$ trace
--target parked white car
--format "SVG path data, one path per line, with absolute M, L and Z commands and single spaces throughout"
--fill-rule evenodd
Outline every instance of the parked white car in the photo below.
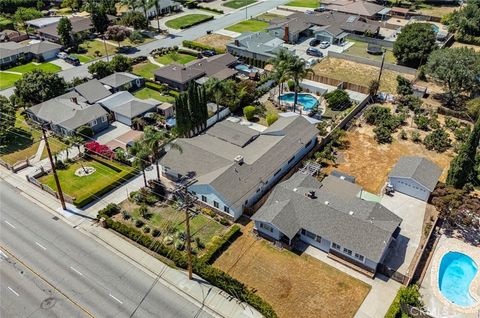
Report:
M 327 41 L 322 41 L 319 46 L 321 49 L 325 49 L 329 47 L 330 45 L 331 44 Z
M 59 52 L 58 54 L 57 52 L 57 57 L 61 59 L 65 59 L 68 55 L 67 53 L 63 52 Z
M 309 59 L 305 62 L 305 66 L 306 68 L 310 68 L 312 67 L 319 62 L 320 59 L 311 58 Z

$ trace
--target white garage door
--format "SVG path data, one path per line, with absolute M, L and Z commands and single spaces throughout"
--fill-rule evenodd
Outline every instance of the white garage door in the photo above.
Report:
M 422 187 L 418 184 L 417 183 L 407 179 L 391 179 L 390 182 L 393 186 L 395 190 L 396 191 L 400 192 L 421 200 L 426 201 L 428 200 L 430 193 L 428 190 Z
M 131 126 L 132 124 L 132 123 L 131 119 L 125 116 L 121 115 L 117 113 L 115 113 L 115 119 L 120 122 L 126 125 Z

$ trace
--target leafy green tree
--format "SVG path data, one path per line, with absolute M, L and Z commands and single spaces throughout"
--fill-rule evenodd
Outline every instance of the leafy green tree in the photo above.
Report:
M 413 142 L 417 143 L 421 142 L 421 138 L 420 134 L 416 131 L 412 131 L 411 133 L 411 137 Z
M 392 135 L 392 131 L 387 127 L 383 125 L 380 125 L 373 129 L 373 131 L 375 134 L 375 136 L 374 137 L 376 141 L 381 144 L 387 143 L 391 143 L 393 140 Z
M 220 118 L 220 109 L 219 109 L 222 97 L 226 92 L 227 88 L 225 84 L 225 81 L 221 81 L 211 76 L 205 84 L 206 91 L 209 98 L 214 100 L 216 104 L 217 122 Z
M 462 188 L 465 184 L 470 182 L 478 184 L 478 175 L 475 170 L 476 162 L 475 164 L 474 158 L 476 158 L 480 140 L 480 117 L 476 122 L 472 131 L 469 136 L 467 141 L 464 144 L 457 155 L 452 161 L 448 173 L 446 183 L 457 188 Z
M 466 5 L 461 7 L 459 10 L 455 10 L 454 12 L 447 15 L 441 21 L 448 26 L 449 32 L 455 33 L 455 38 L 460 41 L 465 43 L 480 44 L 480 0 L 469 0 Z
M 59 22 L 57 26 L 57 32 L 60 37 L 60 40 L 63 46 L 68 47 L 72 46 L 72 25 L 70 21 L 67 17 L 62 17 Z
M 147 29 L 148 27 L 148 20 L 141 12 L 135 11 L 131 11 L 124 14 L 121 19 L 121 23 L 126 26 L 132 27 L 136 30 Z
M 390 110 L 389 108 L 380 106 L 378 105 L 374 105 L 366 110 L 364 115 L 367 123 L 373 125 L 377 125 L 384 121 L 385 119 L 391 115 Z
M 327 100 L 328 104 L 329 107 L 334 110 L 343 110 L 351 106 L 351 101 L 349 95 L 344 90 L 340 89 L 337 89 L 333 91 L 326 94 L 325 95 L 325 99 Z
M 400 75 L 398 75 L 396 79 L 397 81 L 397 94 L 404 96 L 411 95 L 413 94 L 413 89 L 412 84 L 409 80 L 404 77 Z
M 473 121 L 479 118 L 480 118 L 480 97 L 471 100 L 467 102 L 466 107 L 467 105 L 467 113 Z
M 445 130 L 440 128 L 435 130 L 431 133 L 425 137 L 423 142 L 427 149 L 430 150 L 434 150 L 438 152 L 445 152 L 447 149 L 451 147 L 451 139 L 450 139 L 448 134 Z
M 287 49 L 283 48 L 277 52 L 275 57 L 269 60 L 269 63 L 273 65 L 273 72 L 272 77 L 279 85 L 279 96 L 283 93 L 284 87 L 284 83 L 288 78 L 288 68 L 291 63 L 293 59 L 292 53 L 290 53 Z
M 23 75 L 23 77 L 15 83 L 15 88 L 14 92 L 15 94 L 24 106 L 29 105 L 34 105 L 48 100 L 65 93 L 66 88 L 66 84 L 63 78 L 60 77 L 56 74 L 37 69 Z
M 121 55 L 115 55 L 110 62 L 112 70 L 116 72 L 130 72 L 132 69 L 132 63 L 131 59 L 125 56 Z
M 462 93 L 468 93 L 480 88 L 480 82 L 478 79 L 478 74 L 480 74 L 480 54 L 469 48 L 445 48 L 433 52 L 428 59 L 426 71 L 434 80 L 442 84 L 446 89 L 452 100 Z
M 429 23 L 412 23 L 403 27 L 394 44 L 393 49 L 393 53 L 399 63 L 400 64 L 412 67 L 418 67 L 426 62 L 429 54 L 437 48 L 436 41 L 436 35 L 431 24 Z
M 419 97 L 412 95 L 408 95 L 406 96 L 401 96 L 398 100 L 399 108 L 406 108 L 416 113 L 420 112 L 422 109 L 423 101 Z
M 70 8 L 73 10 L 79 10 L 82 5 L 82 1 L 80 0 L 63 0 L 61 4 L 61 7 L 64 8 Z
M 5 138 L 9 131 L 14 127 L 15 123 L 15 110 L 11 103 L 9 99 L 2 95 L 0 95 L 0 140 L 3 144 Z
M 117 25 L 108 26 L 105 35 L 108 39 L 116 41 L 118 44 L 118 46 L 120 46 L 120 42 L 124 41 L 125 39 L 129 37 L 131 33 L 128 29 L 123 26 Z
M 399 300 L 401 304 L 407 304 L 414 307 L 421 308 L 423 307 L 423 303 L 421 297 L 418 286 L 416 285 L 412 285 L 408 287 L 402 287 L 399 291 Z
M 132 32 L 129 37 L 130 42 L 134 44 L 139 44 L 144 42 L 144 38 L 140 31 L 135 30 L 135 31 Z
M 133 167 L 142 171 L 143 178 L 145 187 L 148 187 L 145 170 L 150 165 L 149 158 L 151 152 L 148 148 L 147 144 L 139 140 L 137 140 L 132 146 L 128 148 L 129 153 L 134 156 Z
M 414 122 L 417 126 L 417 128 L 425 131 L 429 130 L 429 125 L 430 121 L 429 117 L 422 114 L 421 114 L 414 116 Z
M 95 78 L 100 79 L 105 77 L 114 73 L 114 70 L 111 63 L 101 60 L 100 61 L 93 63 L 88 66 L 88 70 Z
M 107 29 L 109 25 L 109 20 L 107 15 L 105 6 L 101 3 L 96 8 L 91 14 L 91 18 L 93 25 L 95 29 L 98 33 L 104 33 Z
M 31 20 L 43 17 L 43 15 L 41 12 L 34 8 L 28 8 L 22 7 L 17 9 L 13 17 L 14 20 L 18 25 L 25 26 L 25 21 Z

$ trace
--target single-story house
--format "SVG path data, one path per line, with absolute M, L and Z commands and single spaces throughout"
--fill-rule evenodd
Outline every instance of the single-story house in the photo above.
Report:
M 230 54 L 226 53 L 203 59 L 193 61 L 184 65 L 173 63 L 160 68 L 154 72 L 156 82 L 157 81 L 166 84 L 170 87 L 177 90 L 182 91 L 186 90 L 188 86 L 191 82 L 204 77 L 212 77 L 221 80 L 225 80 L 231 78 L 237 74 L 236 70 L 232 68 L 237 62 L 237 58 Z
M 27 116 L 36 122 L 41 124 L 48 123 L 52 131 L 62 135 L 72 135 L 80 126 L 88 125 L 92 128 L 93 132 L 97 133 L 105 129 L 109 126 L 108 119 L 108 113 L 98 104 L 89 104 L 86 99 L 75 91 L 72 91 L 37 105 L 33 106 L 26 110 Z
M 142 87 L 144 83 L 144 79 L 143 78 L 130 73 L 124 72 L 116 72 L 112 74 L 99 80 L 103 85 L 108 87 L 111 92 L 114 93 L 120 91 L 130 91 L 138 89 Z
M 228 43 L 226 46 L 229 53 L 237 57 L 246 58 L 251 58 L 266 62 L 270 59 L 275 57 L 275 54 L 283 47 L 284 41 L 281 39 L 264 32 L 245 32 L 234 39 L 234 42 Z
M 309 37 L 315 37 L 323 41 L 328 41 L 331 43 L 341 43 L 348 33 L 362 35 L 366 33 L 370 34 L 374 36 L 378 34 L 380 27 L 360 16 L 347 14 L 339 12 L 329 11 L 331 12 L 314 13 L 310 14 L 302 13 L 296 13 L 281 19 L 277 19 L 270 21 L 270 25 L 265 31 L 273 36 L 281 39 L 288 43 L 295 44 L 302 38 Z
M 159 11 L 161 15 L 166 14 L 173 12 L 180 11 L 182 8 L 181 4 L 175 1 L 171 0 L 157 0 L 158 6 Z M 153 6 L 149 8 L 148 8 L 146 12 L 146 14 L 148 18 L 152 18 L 156 16 L 157 14 L 156 8 L 157 7 Z M 140 12 L 145 13 L 144 9 L 142 8 L 138 8 L 135 10 Z
M 112 114 L 116 120 L 126 125 L 131 126 L 133 125 L 133 119 L 142 116 L 148 112 L 156 112 L 160 102 L 153 99 L 142 100 L 135 97 L 127 91 L 120 91 L 98 101 L 98 103 L 108 110 Z
M 394 190 L 424 201 L 428 201 L 431 193 L 435 188 L 442 173 L 442 169 L 434 163 L 424 157 L 412 156 L 402 156 L 397 162 L 389 174 L 388 179 L 389 185 L 393 187 Z
M 374 274 L 388 252 L 389 245 L 398 236 L 400 223 L 402 219 L 377 202 L 366 201 L 360 198 L 361 187 L 356 184 L 331 175 L 326 177 L 322 182 L 307 174 L 298 171 L 292 177 L 276 186 L 265 203 L 251 218 L 255 221 L 254 230 L 261 235 L 270 239 L 292 245 L 298 240 L 315 247 L 329 254 L 332 258 L 343 261 L 347 261 L 355 266 Z
M 60 50 L 61 46 L 55 43 L 47 41 L 32 41 L 31 43 L 27 44 L 18 43 L 14 42 L 0 42 L 0 66 L 5 67 L 14 64 L 19 58 L 23 58 L 28 61 L 34 58 L 38 59 L 43 61 L 53 59 Z
M 36 29 L 38 29 L 46 27 L 50 25 L 58 23 L 62 17 L 58 16 L 54 16 L 56 17 L 44 17 L 36 19 L 30 20 L 29 20 L 25 22 L 27 26 Z
M 377 4 L 373 2 L 360 0 L 323 0 L 320 7 L 328 11 L 340 12 L 351 15 L 360 16 L 373 20 L 382 19 L 390 12 L 390 8 L 387 8 L 381 5 Z
M 97 79 L 93 79 L 74 87 L 74 90 L 83 97 L 84 97 L 89 104 L 93 104 L 113 94 Z
M 21 42 L 29 39 L 29 37 L 26 33 L 17 31 L 15 30 L 4 30 L 0 32 L 0 42 L 10 42 L 8 41 L 17 42 Z
M 182 149 L 171 148 L 160 161 L 162 168 L 162 174 L 170 179 L 177 180 L 187 176 L 196 178 L 197 182 L 189 187 L 188 191 L 197 197 L 199 203 L 207 206 L 218 213 L 235 220 L 241 216 L 246 208 L 250 208 L 314 147 L 317 141 L 318 130 L 308 117 L 292 113 L 282 113 L 276 122 L 262 132 L 241 124 L 238 120 L 231 118 L 218 122 L 204 132 L 192 138 L 178 138 L 175 143 Z

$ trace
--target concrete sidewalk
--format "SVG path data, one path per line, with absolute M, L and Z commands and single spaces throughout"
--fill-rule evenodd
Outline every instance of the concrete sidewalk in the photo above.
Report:
M 23 199 L 28 199 L 64 221 L 71 226 L 83 232 L 120 256 L 154 277 L 160 276 L 160 282 L 173 291 L 210 312 L 213 316 L 239 318 L 249 317 L 254 318 L 262 316 L 258 311 L 225 292 L 213 286 L 196 275 L 192 281 L 188 280 L 187 274 L 183 271 L 171 268 L 157 259 L 110 230 L 99 227 L 89 216 L 96 216 L 97 211 L 109 202 L 126 199 L 126 185 L 131 192 L 136 187 L 143 187 L 143 177 L 139 175 L 123 186 L 109 194 L 101 200 L 84 211 L 84 215 L 67 212 L 62 213 L 60 204 L 58 200 L 26 180 L 25 175 L 15 174 L 0 165 L 0 178 L 18 189 Z M 155 168 L 147 172 L 156 176 Z M 78 211 L 82 213 L 83 209 Z

